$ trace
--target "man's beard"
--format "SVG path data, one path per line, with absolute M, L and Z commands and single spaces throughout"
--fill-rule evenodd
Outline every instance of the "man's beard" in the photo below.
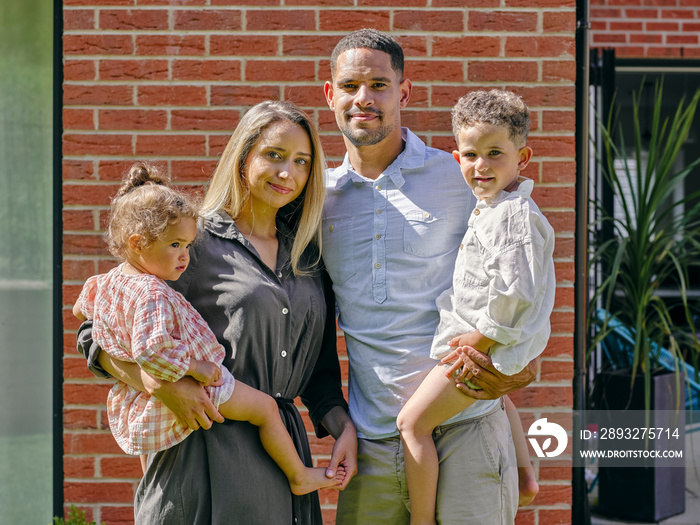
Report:
M 356 147 L 375 145 L 383 140 L 393 131 L 393 127 L 382 120 L 380 126 L 377 128 L 372 130 L 364 129 L 355 129 L 351 128 L 350 121 L 346 119 L 343 126 L 340 129 L 343 135 Z M 378 114 L 379 119 L 383 119 L 383 114 Z

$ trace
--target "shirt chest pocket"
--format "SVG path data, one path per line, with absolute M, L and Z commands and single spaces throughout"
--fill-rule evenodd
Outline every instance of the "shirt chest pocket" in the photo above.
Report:
M 329 274 L 334 284 L 339 285 L 346 281 L 356 273 L 354 251 L 353 217 L 336 219 L 323 219 L 322 252 L 323 260 Z
M 418 257 L 427 258 L 447 253 L 454 247 L 448 223 L 445 219 L 445 214 L 440 215 L 421 210 L 414 210 L 406 214 L 406 220 L 404 226 L 404 252 Z
M 464 284 L 474 287 L 484 287 L 488 284 L 489 278 L 483 267 L 483 258 L 479 244 L 475 236 L 467 234 L 464 239 L 457 257 L 454 278 L 457 283 Z

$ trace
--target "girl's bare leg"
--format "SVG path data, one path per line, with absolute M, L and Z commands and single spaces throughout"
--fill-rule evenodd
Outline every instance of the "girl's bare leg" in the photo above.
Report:
M 306 467 L 300 459 L 291 438 L 280 417 L 277 404 L 271 397 L 237 380 L 232 396 L 225 402 L 220 405 L 219 412 L 227 419 L 242 421 L 247 421 L 259 428 L 260 438 L 264 448 L 285 474 L 290 484 L 292 493 L 302 495 L 323 488 L 340 485 L 345 477 L 345 468 L 339 467 L 334 478 L 326 478 L 326 468 L 314 468 Z
M 428 375 L 400 412 L 396 421 L 404 449 L 404 460 L 411 507 L 411 525 L 435 525 L 436 499 L 438 476 L 438 458 L 432 435 L 434 429 L 446 420 L 462 411 L 476 401 L 459 392 L 453 380 L 445 377 L 446 368 L 439 364 Z
M 147 468 L 147 455 L 145 454 L 143 454 L 139 456 L 140 461 L 143 474 L 145 475 Z
M 516 408 L 508 396 L 504 396 L 506 411 L 509 421 L 514 445 L 515 449 L 517 462 L 519 483 L 519 506 L 524 506 L 532 502 L 539 490 L 539 486 L 537 482 L 534 468 L 530 460 L 526 439 L 520 418 Z

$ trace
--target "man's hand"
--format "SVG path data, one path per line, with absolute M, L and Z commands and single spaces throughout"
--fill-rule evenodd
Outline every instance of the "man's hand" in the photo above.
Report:
M 210 429 L 214 421 L 223 423 L 224 419 L 215 407 L 204 388 L 195 379 L 186 376 L 175 382 L 161 381 L 154 378 L 142 371 L 142 379 L 146 392 L 162 401 L 175 415 L 180 423 L 194 430 L 199 428 Z
M 458 360 L 463 369 L 461 375 L 483 390 L 473 390 L 463 383 L 456 380 L 458 389 L 464 394 L 471 398 L 483 400 L 500 398 L 509 393 L 529 385 L 535 378 L 539 369 L 539 357 L 534 359 L 520 373 L 510 376 L 504 375 L 495 369 L 490 357 L 468 346 L 457 349 L 442 361 L 447 362 Z

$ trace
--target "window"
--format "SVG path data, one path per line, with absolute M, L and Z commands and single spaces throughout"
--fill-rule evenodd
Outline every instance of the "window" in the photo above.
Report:
M 0 473 L 0 523 L 50 523 L 53 515 L 53 333 L 53 266 L 52 262 L 53 176 L 53 2 L 49 0 L 23 0 L 0 3 L 0 154 L 0 265 Z

